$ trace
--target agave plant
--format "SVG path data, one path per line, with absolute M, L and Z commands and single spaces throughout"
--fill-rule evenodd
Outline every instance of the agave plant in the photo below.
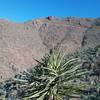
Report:
M 24 87 L 25 88 L 23 96 L 23 99 L 28 100 L 63 100 L 65 97 L 67 100 L 67 97 L 77 97 L 77 93 L 83 89 L 85 85 L 81 83 L 80 78 L 83 78 L 86 73 L 89 73 L 80 68 L 81 64 L 79 62 L 79 58 L 75 58 L 67 60 L 63 58 L 65 56 L 58 52 L 53 52 L 53 53 L 43 58 L 42 61 L 39 61 L 35 60 L 39 63 L 38 66 L 37 66 L 29 71 L 27 71 L 21 75 L 22 76 L 13 80 L 15 80 L 20 83 L 21 83 L 22 87 Z

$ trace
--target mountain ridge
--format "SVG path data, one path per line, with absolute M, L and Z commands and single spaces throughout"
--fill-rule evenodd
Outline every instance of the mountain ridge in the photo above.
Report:
M 49 16 L 45 18 L 32 20 L 21 23 L 17 23 L 4 20 L 1 19 L 0 22 L 0 65 L 0 81 L 8 78 L 13 76 L 18 73 L 32 67 L 33 66 L 35 66 L 36 62 L 35 63 L 34 58 L 39 60 L 53 47 L 59 46 L 63 48 L 61 49 L 67 54 L 73 52 L 78 49 L 81 48 L 94 47 L 92 46 L 100 45 L 100 25 L 97 25 L 96 19 L 81 18 L 67 17 L 63 19 L 60 19 L 53 16 Z

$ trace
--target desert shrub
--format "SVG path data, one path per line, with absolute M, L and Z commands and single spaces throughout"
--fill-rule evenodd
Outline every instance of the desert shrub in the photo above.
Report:
M 17 100 L 15 99 L 20 100 L 21 100 L 21 96 L 23 92 L 23 89 L 21 87 L 21 85 L 20 85 L 15 81 L 12 79 L 8 79 L 10 80 L 7 80 L 1 83 L 0 88 L 0 100 Z
M 95 83 L 91 85 L 90 83 L 90 85 L 86 91 L 85 90 L 82 96 L 82 100 L 100 100 L 100 83 Z
M 100 18 L 96 18 L 94 24 L 98 26 L 100 26 Z
M 86 76 L 85 77 L 85 81 L 86 81 L 88 85 L 88 89 L 87 87 L 83 92 L 82 90 L 83 95 L 82 96 L 82 100 L 100 100 L 100 45 L 97 46 L 93 48 L 91 48 L 79 50 L 73 54 L 68 55 L 70 56 L 67 55 L 67 57 L 80 57 L 81 59 L 82 67 L 83 69 L 87 69 L 90 73 Z
M 24 83 L 22 84 L 25 85 L 26 89 L 24 91 L 24 95 L 22 96 L 23 98 L 28 100 L 32 99 L 41 100 L 63 100 L 63 98 L 68 98 L 73 97 L 73 94 L 77 94 L 77 96 L 84 87 L 85 86 L 85 82 L 83 85 L 80 81 L 79 78 L 83 78 L 83 77 L 87 72 L 86 70 L 82 70 L 80 67 L 81 65 L 78 58 L 75 58 L 67 60 L 64 59 L 64 55 L 63 57 L 60 53 L 55 52 L 57 53 L 51 53 L 53 54 L 49 55 L 43 59 L 42 60 L 41 62 L 36 60 L 39 64 L 33 69 L 32 69 L 28 72 L 25 73 L 19 78 L 14 79 L 18 82 Z

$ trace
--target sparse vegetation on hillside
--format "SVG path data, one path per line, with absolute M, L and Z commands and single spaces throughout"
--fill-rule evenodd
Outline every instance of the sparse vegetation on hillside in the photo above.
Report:
M 35 60 L 38 62 L 38 65 L 35 67 L 18 75 L 16 75 L 14 79 L 8 80 L 4 82 L 4 83 L 0 85 L 0 92 L 1 98 L 5 100 L 5 98 L 8 100 L 14 100 L 19 99 L 17 100 L 22 100 L 22 98 L 25 100 L 69 100 L 70 98 L 74 98 L 82 100 L 100 100 L 100 56 L 100 46 L 98 46 L 94 48 L 89 48 L 85 50 L 81 50 L 76 52 L 73 54 L 65 56 L 62 56 L 62 54 L 56 51 L 57 52 L 51 52 L 51 54 L 49 55 L 47 55 L 40 61 Z

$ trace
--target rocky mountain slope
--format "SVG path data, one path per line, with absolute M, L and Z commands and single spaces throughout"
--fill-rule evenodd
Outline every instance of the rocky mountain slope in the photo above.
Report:
M 32 67 L 37 63 L 34 60 L 34 58 L 39 60 L 47 51 L 56 46 L 60 46 L 64 52 L 69 53 L 73 52 L 78 49 L 81 48 L 83 48 L 92 47 L 100 44 L 100 19 L 79 18 L 70 17 L 62 18 L 62 19 L 51 16 L 48 17 L 43 19 L 38 19 L 32 20 L 22 23 L 16 23 L 1 19 L 0 22 L 0 81 L 13 76 L 19 72 Z

